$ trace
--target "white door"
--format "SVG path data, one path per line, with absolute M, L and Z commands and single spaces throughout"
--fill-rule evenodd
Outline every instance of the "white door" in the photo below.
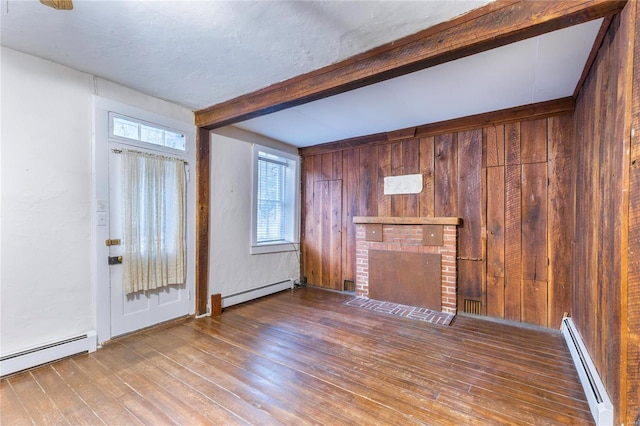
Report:
M 109 141 L 109 239 L 116 244 L 109 245 L 110 267 L 111 323 L 111 336 L 113 337 L 134 331 L 185 315 L 189 313 L 190 304 L 188 290 L 186 283 L 163 287 L 155 290 L 141 291 L 129 295 L 125 294 L 122 277 L 123 265 L 117 261 L 118 256 L 123 256 L 124 250 L 122 243 L 118 244 L 115 240 L 123 240 L 123 216 L 122 177 L 122 156 L 118 151 L 123 147 L 115 141 Z

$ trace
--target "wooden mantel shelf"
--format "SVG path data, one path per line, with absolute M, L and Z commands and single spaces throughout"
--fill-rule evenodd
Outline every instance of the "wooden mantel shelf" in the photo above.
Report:
M 383 224 L 406 225 L 459 225 L 462 223 L 462 219 L 457 217 L 398 217 L 376 216 L 357 216 L 353 218 L 353 224 Z

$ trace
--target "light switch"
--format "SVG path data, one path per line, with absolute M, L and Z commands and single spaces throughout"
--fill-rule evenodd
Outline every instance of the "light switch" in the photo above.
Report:
M 97 226 L 106 226 L 107 224 L 107 220 L 108 218 L 107 213 L 98 213 L 97 218 Z
M 107 210 L 107 201 L 103 199 L 98 199 L 96 205 L 96 211 L 99 212 L 106 212 Z

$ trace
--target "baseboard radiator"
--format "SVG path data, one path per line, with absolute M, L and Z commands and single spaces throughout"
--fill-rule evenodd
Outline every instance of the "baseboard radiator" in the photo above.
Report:
M 84 352 L 92 352 L 96 351 L 97 343 L 97 336 L 95 331 L 91 331 L 84 334 L 39 346 L 25 350 L 6 355 L 0 357 L 0 376 L 4 376 L 44 364 L 73 355 Z
M 562 322 L 562 333 L 568 346 L 586 396 L 588 401 L 591 412 L 597 425 L 612 425 L 614 420 L 613 417 L 613 406 L 601 379 L 571 318 L 564 318 Z
M 232 294 L 222 296 L 222 306 L 223 308 L 238 304 L 288 289 L 292 289 L 294 286 L 294 282 L 292 278 L 287 280 L 266 285 Z

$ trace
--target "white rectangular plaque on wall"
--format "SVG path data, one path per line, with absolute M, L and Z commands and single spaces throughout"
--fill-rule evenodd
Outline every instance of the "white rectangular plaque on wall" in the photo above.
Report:
M 423 181 L 422 174 L 410 174 L 412 175 L 393 176 L 384 178 L 384 195 L 409 194 L 417 194 L 421 192 L 423 188 Z

